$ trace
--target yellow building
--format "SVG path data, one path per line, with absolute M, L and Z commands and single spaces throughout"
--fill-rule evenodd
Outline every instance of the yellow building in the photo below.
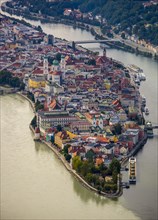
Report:
M 45 87 L 45 80 L 42 78 L 43 79 L 39 78 L 29 78 L 28 84 L 29 88 L 38 88 Z
M 54 142 L 59 148 L 63 149 L 65 143 L 66 144 L 69 140 L 70 142 L 70 140 L 69 136 L 68 136 L 66 131 L 61 131 L 63 132 L 59 132 L 55 134 L 55 137 Z
M 67 135 L 69 135 L 69 138 L 72 139 L 77 137 L 77 135 L 69 131 L 65 131 L 67 132 Z

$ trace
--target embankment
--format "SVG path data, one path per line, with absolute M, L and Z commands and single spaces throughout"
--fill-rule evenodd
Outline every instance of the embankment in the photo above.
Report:
M 100 195 L 104 196 L 108 198 L 116 198 L 120 197 L 123 194 L 123 190 L 121 186 L 120 185 L 120 178 L 118 178 L 118 189 L 116 193 L 112 194 L 104 193 L 106 192 L 99 191 L 95 188 L 88 184 L 74 169 L 72 169 L 71 165 L 66 161 L 64 157 L 58 150 L 59 149 L 55 147 L 51 142 L 47 142 L 44 140 L 42 140 L 42 144 L 43 143 L 52 150 L 55 154 L 60 160 L 69 172 L 73 174 L 76 179 L 83 185 L 87 188 Z M 29 126 L 32 132 L 34 133 L 34 129 L 31 125 Z

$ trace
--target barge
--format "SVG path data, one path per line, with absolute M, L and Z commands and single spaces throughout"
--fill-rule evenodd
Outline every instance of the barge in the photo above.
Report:
M 129 183 L 132 184 L 136 184 L 136 158 L 135 157 L 131 157 L 130 159 L 129 157 Z

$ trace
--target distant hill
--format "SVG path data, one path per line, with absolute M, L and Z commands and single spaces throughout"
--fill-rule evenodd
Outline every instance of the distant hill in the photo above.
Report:
M 82 12 L 87 12 L 92 11 L 95 15 L 100 14 L 103 18 L 107 18 L 106 19 L 110 25 L 114 25 L 116 27 L 116 31 L 125 31 L 131 35 L 133 34 L 137 35 L 140 39 L 144 39 L 147 41 L 149 40 L 152 44 L 158 45 L 158 2 L 157 0 L 153 1 L 137 0 L 83 0 L 79 7 Z M 81 2 L 80 0 L 78 1 Z
M 92 12 L 93 16 L 99 15 L 103 18 L 107 20 L 108 25 L 112 27 L 115 33 L 119 33 L 124 32 L 131 36 L 132 34 L 136 35 L 139 39 L 143 39 L 155 45 L 158 45 L 158 0 L 146 1 L 148 0 L 16 0 L 16 7 L 26 7 L 30 12 L 34 12 L 52 16 L 62 16 L 65 8 L 76 9 L 80 9 L 81 12 L 84 13 Z

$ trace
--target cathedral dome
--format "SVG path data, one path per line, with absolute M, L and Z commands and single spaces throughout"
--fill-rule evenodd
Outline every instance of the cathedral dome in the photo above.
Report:
M 53 60 L 53 64 L 54 66 L 58 66 L 59 64 L 60 63 L 56 60 Z

